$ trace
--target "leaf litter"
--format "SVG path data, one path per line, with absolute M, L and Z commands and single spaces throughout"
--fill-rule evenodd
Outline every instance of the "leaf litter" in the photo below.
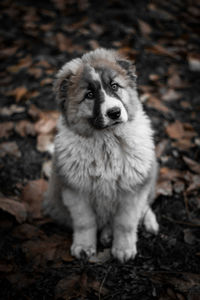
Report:
M 16 3 L 4 0 L 0 4 L 2 13 L 1 26 L 1 54 L 4 59 L 0 73 L 1 84 L 0 91 L 2 100 L 0 106 L 0 185 L 7 193 L 2 193 L 0 199 L 0 223 L 1 227 L 0 268 L 3 275 L 0 279 L 1 296 L 4 300 L 13 298 L 28 299 L 149 299 L 156 298 L 160 300 L 166 299 L 195 300 L 199 298 L 199 230 L 200 196 L 199 103 L 198 99 L 200 93 L 198 80 L 199 64 L 199 50 L 197 26 L 199 9 L 197 3 L 183 3 L 173 0 L 164 4 L 155 0 L 149 3 L 126 1 L 113 1 L 97 3 L 86 1 L 72 1 L 68 2 L 57 0 L 37 5 L 31 1 L 28 6 L 23 2 Z M 140 96 L 146 111 L 151 117 L 155 132 L 156 152 L 160 167 L 156 200 L 153 207 L 159 220 L 160 232 L 157 237 L 151 236 L 143 230 L 139 230 L 138 253 L 135 260 L 123 265 L 116 262 L 112 257 L 109 249 L 98 244 L 98 254 L 87 262 L 77 261 L 70 254 L 71 232 L 41 214 L 41 204 L 50 174 L 58 114 L 52 91 L 53 76 L 64 62 L 99 46 L 117 49 L 131 59 L 136 61 Z M 23 26 L 20 20 L 23 15 Z

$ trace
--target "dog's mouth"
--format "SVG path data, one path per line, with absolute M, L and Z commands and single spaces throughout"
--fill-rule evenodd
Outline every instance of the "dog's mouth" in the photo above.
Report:
M 119 120 L 112 123 L 106 124 L 104 123 L 103 118 L 96 118 L 94 119 L 92 118 L 88 120 L 91 126 L 92 125 L 95 129 L 102 130 L 108 128 L 110 128 L 122 123 L 123 122 Z

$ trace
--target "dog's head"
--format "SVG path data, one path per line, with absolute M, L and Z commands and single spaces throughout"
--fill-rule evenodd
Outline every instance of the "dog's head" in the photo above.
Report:
M 55 84 L 55 89 L 58 102 L 62 113 L 65 118 L 68 125 L 71 129 L 82 135 L 89 135 L 95 130 L 104 130 L 114 128 L 120 124 L 132 121 L 139 104 L 136 88 L 136 80 L 135 69 L 132 63 L 124 58 L 115 51 L 103 49 L 97 49 L 86 54 L 79 58 L 75 59 L 64 65 L 62 69 L 58 72 Z

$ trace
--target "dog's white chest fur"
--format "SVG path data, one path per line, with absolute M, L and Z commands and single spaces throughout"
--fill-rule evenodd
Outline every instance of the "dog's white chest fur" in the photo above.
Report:
M 60 119 L 59 127 L 59 133 L 56 138 L 56 150 L 59 154 L 58 164 L 62 176 L 66 179 L 66 183 L 84 193 L 88 194 L 89 200 L 97 211 L 97 215 L 103 212 L 111 210 L 116 206 L 121 191 L 126 192 L 134 192 L 134 188 L 141 183 L 144 178 L 147 174 L 151 166 L 152 161 L 154 157 L 152 137 L 149 122 L 144 113 L 140 113 L 134 122 L 121 127 L 113 134 L 112 130 L 105 132 L 97 131 L 96 135 L 87 138 L 78 136 L 66 127 Z

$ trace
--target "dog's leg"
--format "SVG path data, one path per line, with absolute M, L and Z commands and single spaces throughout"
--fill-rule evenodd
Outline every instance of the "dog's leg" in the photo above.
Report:
M 158 223 L 156 219 L 156 217 L 154 213 L 150 207 L 149 206 L 144 216 L 143 222 L 145 227 L 148 232 L 156 234 L 158 233 L 159 227 Z
M 69 189 L 66 189 L 62 191 L 63 202 L 67 207 L 70 213 L 72 219 L 73 227 L 73 243 L 71 247 L 71 254 L 77 258 L 89 257 L 96 253 L 96 241 L 97 227 L 96 222 L 95 215 L 88 203 L 87 199 L 83 195 Z
M 140 192 L 135 195 L 131 194 L 123 195 L 123 201 L 121 201 L 116 215 L 114 218 L 114 222 L 113 226 L 114 236 L 112 249 L 112 253 L 115 258 L 122 262 L 125 262 L 130 259 L 133 259 L 137 253 L 136 243 L 137 241 L 137 230 L 139 222 L 141 218 L 142 213 L 148 197 L 148 192 L 147 188 L 143 188 Z

